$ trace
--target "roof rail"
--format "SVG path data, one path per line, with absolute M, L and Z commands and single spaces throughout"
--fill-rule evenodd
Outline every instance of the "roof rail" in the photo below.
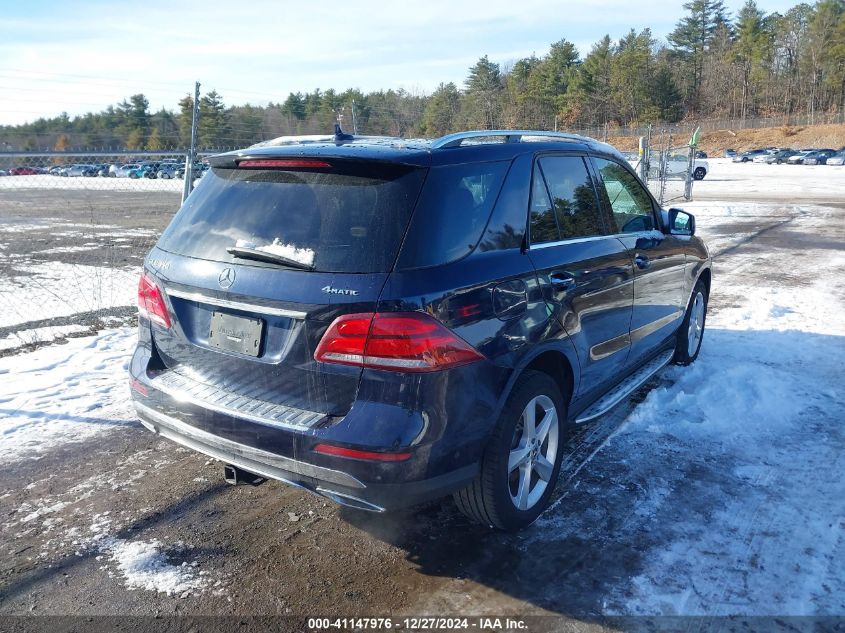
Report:
M 432 149 L 452 148 L 460 146 L 464 140 L 475 138 L 494 137 L 504 137 L 506 143 L 520 142 L 526 137 L 538 137 L 576 141 L 593 141 L 593 139 L 572 133 L 528 130 L 473 130 L 449 134 L 434 140 L 431 144 Z

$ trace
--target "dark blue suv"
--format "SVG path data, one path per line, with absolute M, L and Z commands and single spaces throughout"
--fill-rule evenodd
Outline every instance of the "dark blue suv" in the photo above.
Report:
M 712 266 L 691 215 L 676 209 L 662 210 L 619 153 L 610 146 L 576 135 L 526 131 L 464 132 L 429 141 L 347 136 L 338 129 L 336 136 L 284 138 L 210 159 L 211 167 L 147 257 L 139 289 L 140 337 L 130 368 L 133 398 L 143 424 L 158 434 L 223 461 L 229 482 L 256 484 L 271 477 L 359 509 L 385 511 L 453 493 L 458 506 L 474 520 L 503 529 L 517 529 L 533 522 L 549 502 L 572 426 L 599 417 L 670 361 L 686 365 L 696 359 L 702 339 Z

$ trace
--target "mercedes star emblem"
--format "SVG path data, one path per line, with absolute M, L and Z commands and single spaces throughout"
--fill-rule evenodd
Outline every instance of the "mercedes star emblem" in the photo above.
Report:
M 218 282 L 221 288 L 227 289 L 233 285 L 235 278 L 235 271 L 231 268 L 227 267 L 222 270 L 218 278 Z

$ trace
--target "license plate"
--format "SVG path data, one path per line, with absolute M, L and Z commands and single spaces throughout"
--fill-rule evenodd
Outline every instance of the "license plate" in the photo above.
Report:
M 251 356 L 259 356 L 263 324 L 262 320 L 244 317 L 213 311 L 209 336 L 209 343 L 213 347 Z

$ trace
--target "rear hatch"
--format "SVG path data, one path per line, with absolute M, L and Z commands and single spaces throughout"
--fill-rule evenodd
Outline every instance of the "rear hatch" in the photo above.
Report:
M 153 326 L 153 341 L 167 370 L 195 387 L 206 384 L 215 399 L 228 399 L 227 408 L 247 407 L 260 417 L 263 402 L 333 416 L 346 415 L 354 400 L 362 369 L 343 365 L 327 365 L 313 361 L 314 352 L 329 323 L 342 314 L 375 311 L 379 295 L 394 264 L 427 169 L 388 162 L 316 158 L 301 158 L 263 159 L 212 167 L 185 203 L 146 260 L 171 305 L 172 327 Z

